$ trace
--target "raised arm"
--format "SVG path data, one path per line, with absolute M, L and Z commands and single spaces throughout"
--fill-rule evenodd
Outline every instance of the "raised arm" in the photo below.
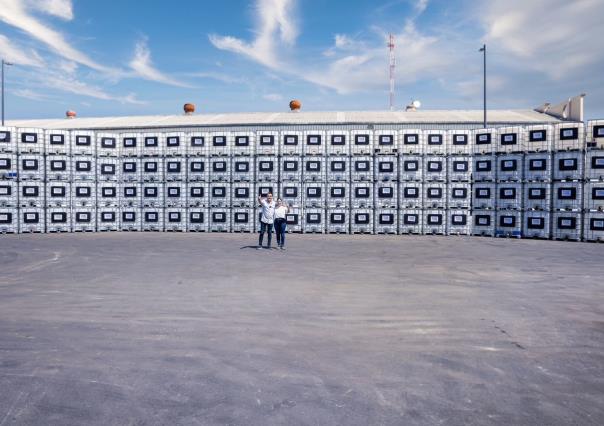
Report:
M 263 205 L 263 198 L 260 194 L 258 197 L 258 203 L 261 205 Z

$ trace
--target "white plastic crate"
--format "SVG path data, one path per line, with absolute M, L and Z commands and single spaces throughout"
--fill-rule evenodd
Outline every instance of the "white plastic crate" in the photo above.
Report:
M 604 213 L 600 212 L 590 212 L 585 214 L 584 220 L 584 224 L 583 237 L 585 241 L 604 241 Z
M 215 208 L 229 208 L 231 203 L 230 197 L 231 187 L 230 183 L 224 182 L 220 182 L 216 183 L 211 183 L 209 188 L 210 192 L 210 207 Z
M 326 153 L 326 135 L 324 131 L 314 130 L 303 131 L 304 139 L 304 150 L 303 152 L 305 156 L 324 156 Z
M 169 132 L 161 135 L 160 141 L 163 145 L 163 149 L 165 157 L 182 157 L 186 156 L 187 152 L 187 134 L 184 132 Z
M 205 157 L 189 157 L 187 160 L 188 165 L 187 168 L 187 180 L 190 182 L 205 182 L 209 181 L 209 160 Z
M 447 208 L 463 209 L 470 208 L 472 201 L 472 197 L 471 184 L 462 182 L 449 182 L 447 186 Z
M 0 126 L 0 152 L 6 152 L 17 153 L 17 132 L 16 128 L 12 127 Z
M 48 155 L 52 154 L 57 155 L 71 155 L 71 147 L 70 132 L 65 130 L 45 130 L 45 153 Z
M 412 209 L 401 209 L 399 212 L 399 234 L 413 234 L 418 235 L 422 234 L 423 230 L 423 210 L 419 208 Z
M 526 210 L 539 210 L 548 211 L 552 209 L 551 184 L 546 182 L 532 182 L 524 184 L 523 193 L 524 198 L 523 205 Z
M 583 122 L 564 122 L 562 123 L 557 123 L 554 127 L 554 149 L 558 151 L 573 150 L 581 150 L 585 149 L 585 130 Z
M 524 169 L 523 160 L 523 154 L 503 154 L 497 156 L 497 181 L 522 181 L 524 177 L 523 174 Z
M 314 182 L 310 183 L 303 183 L 304 197 L 304 206 L 311 208 L 325 208 L 326 204 L 326 197 L 324 183 L 320 182 Z
M 122 164 L 120 158 L 109 157 L 97 158 L 97 181 L 117 181 L 121 180 L 121 168 Z
M 477 129 L 473 131 L 473 151 L 475 155 L 482 155 L 494 153 L 496 149 L 496 144 L 498 136 L 498 132 L 497 129 L 489 128 L 491 129 Z
M 16 179 L 18 175 L 19 164 L 17 160 L 17 155 L 13 153 L 0 153 L 0 179 Z
M 350 207 L 349 187 L 348 183 L 341 182 L 335 183 L 327 183 L 327 208 L 337 208 L 339 209 L 346 208 Z
M 589 120 L 587 123 L 586 141 L 586 145 L 588 149 L 604 149 L 604 120 Z M 0 133 L 2 131 L 0 127 Z
M 18 233 L 18 210 L 15 208 L 0 207 L 0 233 Z
M 522 210 L 523 197 L 522 190 L 523 184 L 519 182 L 506 182 L 497 184 L 497 194 L 496 207 L 497 209 L 518 210 Z
M 109 207 L 118 206 L 120 199 L 120 188 L 118 182 L 98 182 L 97 185 L 97 204 L 99 207 L 104 206 Z
M 420 155 L 423 153 L 422 150 L 425 144 L 423 140 L 423 132 L 418 129 L 406 129 L 401 131 L 398 135 L 398 150 L 401 154 L 414 155 Z
M 550 181 L 552 178 L 552 155 L 548 152 L 538 152 L 536 153 L 528 153 L 524 155 L 524 179 L 527 181 Z
M 584 154 L 580 151 L 574 151 L 570 152 L 555 152 L 553 155 L 553 180 L 573 180 L 577 181 L 583 179 L 584 171 Z
M 97 220 L 96 216 L 97 212 L 96 208 L 86 207 L 81 207 L 77 208 L 73 208 L 71 211 L 72 219 L 72 228 L 73 232 L 92 232 L 96 231 L 96 226 Z
M 164 205 L 167 207 L 186 207 L 187 203 L 187 187 L 186 183 L 182 182 L 166 182 L 164 190 Z
M 447 210 L 443 209 L 423 209 L 423 218 L 422 231 L 424 235 L 446 235 L 447 231 Z
M 56 154 L 46 155 L 46 180 L 56 180 L 71 181 L 71 169 L 72 165 L 71 158 L 67 155 Z M 0 160 L 1 163 L 1 157 Z
M 493 155 L 475 155 L 473 163 L 473 174 L 472 174 L 474 182 L 496 181 L 497 162 L 497 158 Z
M 255 154 L 255 132 L 232 132 L 233 144 L 231 150 L 231 154 L 235 156 L 245 155 L 247 156 L 251 156 Z
M 525 128 L 527 135 L 527 140 L 525 144 L 525 150 L 528 152 L 537 152 L 550 151 L 554 148 L 553 139 L 554 130 L 553 126 L 545 124 L 540 125 L 526 126 Z
M 302 155 L 303 151 L 304 137 L 303 133 L 298 131 L 291 131 L 287 130 L 282 132 L 280 138 L 280 154 L 284 156 L 287 155 Z
M 302 222 L 303 216 L 302 210 L 298 208 L 292 208 L 291 206 L 289 211 L 286 215 L 286 232 L 290 233 L 294 232 L 297 233 L 301 233 L 303 230 Z
M 96 206 L 96 183 L 92 182 L 76 181 L 78 182 L 72 182 L 71 187 L 71 200 L 72 206 L 76 207 L 92 207 Z
M 423 186 L 424 190 L 423 205 L 424 208 L 429 208 L 433 209 L 438 208 L 446 208 L 447 204 L 447 184 L 442 182 L 425 182 Z
M 424 145 L 422 150 L 423 154 L 428 155 L 443 155 L 447 154 L 448 138 L 449 132 L 445 130 L 427 130 L 422 132 L 424 137 L 422 138 Z
M 119 207 L 113 206 L 115 207 L 99 207 L 97 210 L 97 230 L 100 232 L 105 231 L 118 231 L 120 228 L 120 211 Z
M 254 212 L 255 210 L 251 208 L 235 208 L 231 210 L 231 223 L 232 231 L 234 232 L 251 233 L 255 231 L 257 225 L 256 222 L 256 218 Z
M 446 211 L 448 215 L 447 226 L 447 235 L 471 235 L 472 231 L 472 218 L 471 211 L 467 209 L 450 209 Z
M 136 157 L 140 156 L 141 151 L 142 139 L 142 135 L 137 133 L 121 133 L 120 136 L 121 145 L 119 150 L 120 156 L 125 157 Z
M 354 130 L 350 132 L 350 151 L 351 155 L 372 155 L 374 142 L 373 139 L 373 132 L 369 130 Z
M 300 183 L 294 182 L 281 182 L 279 190 L 279 197 L 287 204 L 293 207 L 298 208 L 303 205 L 303 189 Z
M 398 206 L 398 184 L 393 181 L 382 181 L 374 183 L 374 201 L 376 208 L 392 208 L 396 209 Z
M 327 155 L 344 156 L 350 155 L 350 135 L 348 131 L 340 130 L 335 130 L 331 131 L 326 131 L 326 143 Z
M 98 133 L 96 136 L 97 145 L 96 149 L 96 153 L 97 157 L 120 157 L 120 150 L 119 135 L 112 133 Z
M 177 181 L 185 181 L 187 177 L 187 159 L 184 157 L 167 157 L 164 161 L 164 177 L 166 182 Z
M 405 155 L 400 158 L 399 165 L 400 163 L 400 168 L 399 177 L 401 181 L 423 181 L 423 168 L 424 164 L 423 157 L 418 155 L 413 156 L 411 155 Z
M 604 150 L 594 150 L 586 152 L 585 175 L 585 179 L 592 180 L 604 180 Z
M 496 222 L 495 235 L 503 237 L 522 237 L 523 222 L 522 211 L 498 210 L 496 216 Z
M 265 197 L 270 193 L 274 195 L 272 196 L 276 199 L 277 192 L 279 188 L 279 184 L 276 182 L 258 182 L 260 183 L 256 183 L 256 193 L 255 197 L 257 198 L 259 196 Z
M 200 132 L 192 132 L 186 134 L 187 141 L 187 145 L 186 152 L 187 156 L 194 157 L 207 156 L 209 152 L 209 147 L 210 143 L 208 134 Z
M 17 152 L 21 154 L 44 154 L 44 147 L 45 143 L 44 132 L 42 129 L 34 128 L 18 128 L 17 131 L 18 135 L 17 144 Z
M 325 210 L 320 208 L 307 208 L 302 212 L 304 212 L 303 219 L 303 233 L 325 233 Z
M 326 158 L 327 166 L 326 164 L 327 172 L 327 180 L 334 182 L 340 182 L 349 181 L 350 175 L 350 157 L 344 156 L 331 156 Z
M 96 140 L 94 131 L 75 130 L 71 132 L 71 154 L 75 155 L 96 156 Z
M 162 208 L 145 207 L 141 210 L 142 216 L 142 230 L 145 231 L 162 232 L 164 229 L 164 209 Z
M 165 204 L 165 188 L 163 183 L 159 182 L 155 182 L 151 183 L 143 183 L 141 186 L 141 202 L 143 207 L 163 207 Z
M 398 131 L 389 129 L 383 129 L 379 130 L 375 130 L 373 137 L 373 145 L 374 153 L 380 155 L 396 155 L 398 151 Z
M 18 204 L 18 189 L 16 180 L 0 180 L 0 207 L 16 207 Z
M 163 147 L 161 142 L 159 133 L 143 133 L 141 136 L 142 142 L 140 152 L 141 157 L 159 157 L 164 155 Z
M 164 180 L 164 169 L 165 159 L 158 157 L 145 158 L 141 159 L 141 175 L 142 181 L 147 182 L 159 182 Z
M 187 210 L 188 215 L 187 226 L 187 232 L 208 232 L 209 217 L 209 213 L 208 209 L 204 208 L 194 207 L 189 207 Z
M 45 183 L 41 181 L 19 181 L 18 185 L 19 191 L 19 206 L 24 207 L 41 207 L 45 205 Z
M 580 241 L 582 236 L 582 214 L 579 212 L 567 212 L 554 212 L 552 216 L 552 238 L 559 240 L 567 240 Z
M 142 230 L 142 212 L 140 208 L 136 206 L 130 206 L 126 207 L 121 207 L 120 212 L 120 231 L 129 231 L 134 232 Z
M 210 198 L 209 185 L 204 182 L 187 182 L 187 206 L 191 208 L 208 207 Z
M 255 138 L 255 154 L 258 155 L 276 156 L 279 155 L 279 132 L 266 130 L 267 131 L 262 130 L 257 132 Z
M 554 210 L 577 211 L 581 211 L 583 208 L 583 192 L 582 194 L 583 184 L 578 182 L 554 182 L 553 187 L 553 206 Z
M 312 156 L 310 157 L 303 157 L 303 163 L 304 167 L 302 177 L 303 181 L 308 182 L 310 181 L 315 182 L 321 182 L 326 180 L 326 158 L 321 156 Z
M 300 182 L 302 179 L 302 157 L 298 156 L 284 156 L 280 158 L 280 179 L 283 183 L 285 181 Z
M 447 179 L 447 158 L 443 156 L 425 155 L 424 160 L 423 171 L 424 181 L 434 181 L 445 182 Z
M 232 159 L 231 164 L 231 178 L 233 182 L 254 182 L 254 177 L 255 163 L 254 157 L 246 156 L 241 156 Z
M 538 238 L 547 239 L 551 238 L 551 211 L 539 211 L 534 210 L 524 212 L 523 237 L 528 238 Z
M 165 209 L 164 216 L 164 228 L 166 232 L 186 232 L 187 228 L 187 217 L 188 219 L 187 210 L 184 208 L 171 207 Z
M 231 203 L 232 207 L 237 208 L 250 208 L 254 207 L 257 203 L 255 196 L 254 187 L 252 183 L 233 183 L 231 186 Z
M 350 212 L 351 227 L 350 228 L 352 234 L 373 234 L 374 226 L 373 213 L 374 213 L 373 209 L 352 209 Z
M 398 211 L 395 209 L 384 209 L 376 208 L 374 211 L 374 232 L 377 234 L 398 234 Z
M 348 234 L 350 229 L 350 210 L 343 208 L 331 208 L 326 211 L 327 223 L 327 233 L 344 234 Z
M 210 158 L 209 162 L 210 164 L 210 172 L 209 177 L 212 182 L 229 182 L 231 179 L 231 159 L 227 157 L 216 157 L 214 158 Z
M 119 205 L 123 207 L 131 207 L 135 206 L 137 207 L 142 205 L 142 187 L 140 183 L 136 182 L 123 182 L 119 184 L 120 197 L 119 200 Z
M 373 183 L 366 183 L 352 183 L 350 187 L 351 204 L 351 208 L 360 209 L 364 209 L 373 208 L 374 204 L 374 187 Z
M 96 181 L 96 159 L 94 156 L 86 155 L 82 155 L 80 156 L 75 156 L 71 157 L 72 164 L 71 166 L 72 180 L 77 181 Z
M 212 208 L 209 212 L 209 232 L 231 232 L 230 215 L 230 210 L 227 208 Z
M 496 199 L 497 195 L 496 188 L 496 184 L 491 182 L 482 182 L 473 184 L 472 203 L 473 208 L 483 210 L 494 209 L 496 205 Z
M 45 159 L 43 155 L 37 154 L 20 154 L 18 160 L 18 180 L 34 180 L 45 181 Z
M 527 139 L 527 132 L 525 127 L 521 126 L 512 126 L 508 127 L 502 127 L 498 129 L 498 135 L 495 149 L 497 153 L 519 153 L 525 150 Z
M 584 185 L 584 209 L 590 211 L 604 211 L 604 182 L 586 182 Z
M 398 180 L 398 157 L 395 155 L 379 155 L 375 156 L 374 163 L 374 179 L 377 181 L 394 181 Z
M 473 153 L 472 146 L 472 130 L 450 130 L 447 140 L 448 141 L 447 152 L 450 155 L 470 155 Z
M 278 157 L 274 156 L 257 156 L 255 160 L 256 178 L 256 182 L 274 181 L 278 181 L 279 167 L 279 161 Z
M 128 157 L 119 159 L 120 163 L 120 175 L 121 181 L 126 182 L 140 182 L 142 179 L 142 164 L 140 159 L 133 157 Z
M 496 219 L 494 210 L 472 210 L 473 223 L 472 230 L 472 235 L 487 236 L 495 236 L 495 227 Z
M 21 208 L 18 210 L 19 214 L 19 233 L 44 233 L 46 224 L 46 210 L 42 207 L 30 207 L 26 208 Z
M 399 182 L 399 206 L 406 209 L 415 208 L 423 208 L 423 182 Z
M 351 172 L 351 180 L 357 182 L 372 182 L 374 177 L 373 165 L 374 161 L 373 157 L 369 156 L 354 156 L 350 158 L 351 166 L 350 164 Z
M 72 183 L 70 182 L 56 181 L 46 182 L 46 207 L 54 207 L 71 208 L 71 189 Z
M 46 211 L 46 232 L 71 232 L 71 210 L 68 208 L 47 208 Z
M 453 156 L 449 156 L 447 160 L 447 164 L 448 180 L 456 182 L 470 182 L 472 175 L 472 168 L 473 164 L 472 157 L 470 156 L 455 155 Z

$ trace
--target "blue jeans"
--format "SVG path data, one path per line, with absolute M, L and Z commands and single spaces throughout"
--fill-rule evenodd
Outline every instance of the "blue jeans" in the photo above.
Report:
M 285 219 L 275 219 L 274 223 L 277 241 L 278 246 L 285 246 L 285 236 L 286 228 L 287 224 Z
M 268 224 L 261 221 L 260 223 L 261 225 L 259 237 L 259 246 L 262 246 L 264 234 L 266 231 L 268 234 L 268 247 L 272 246 L 271 245 L 273 226 L 273 224 Z

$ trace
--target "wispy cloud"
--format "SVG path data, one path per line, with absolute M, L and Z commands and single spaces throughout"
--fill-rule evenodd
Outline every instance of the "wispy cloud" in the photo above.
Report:
M 24 89 L 17 89 L 11 90 L 11 93 L 15 95 L 16 96 L 27 99 L 38 101 L 44 101 L 50 99 L 50 96 L 47 95 L 42 93 L 36 92 L 30 89 L 26 88 Z
M 116 101 L 125 104 L 130 104 L 143 105 L 147 103 L 136 98 L 136 94 L 130 93 L 125 96 L 117 96 L 109 93 L 97 86 L 92 85 L 74 78 L 55 75 L 47 75 L 40 81 L 49 88 L 82 96 L 108 101 Z
M 160 71 L 154 67 L 151 58 L 151 54 L 147 44 L 147 40 L 145 37 L 136 44 L 134 57 L 129 64 L 136 74 L 138 76 L 144 79 L 178 87 L 192 87 L 187 84 L 178 81 Z
M 265 94 L 263 95 L 263 99 L 273 102 L 283 101 L 283 96 L 279 94 L 273 93 L 269 93 L 271 94 Z
M 206 79 L 210 79 L 218 81 L 229 84 L 235 84 L 247 82 L 245 78 L 238 76 L 233 76 L 222 73 L 214 72 L 197 72 L 195 73 L 187 73 L 186 76 L 194 78 Z
M 36 51 L 32 49 L 25 49 L 21 46 L 14 45 L 8 38 L 0 34 L 0 55 L 6 60 L 16 64 L 35 67 L 44 67 L 44 61 Z
M 34 10 L 48 14 L 62 19 L 68 21 L 72 20 L 74 18 L 73 11 L 72 0 L 25 0 L 28 6 Z

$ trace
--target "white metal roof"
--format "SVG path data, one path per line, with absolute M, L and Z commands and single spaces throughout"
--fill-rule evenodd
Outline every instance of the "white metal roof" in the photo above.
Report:
M 6 122 L 7 126 L 53 129 L 118 129 L 219 126 L 258 125 L 295 125 L 344 124 L 442 124 L 449 123 L 462 124 L 483 123 L 483 110 L 421 110 L 412 112 L 398 111 L 356 111 L 334 112 L 300 112 L 199 114 L 185 115 L 102 117 L 95 118 L 12 120 Z M 511 123 L 518 124 L 553 123 L 561 121 L 554 117 L 531 110 L 488 110 L 488 125 L 507 124 Z

